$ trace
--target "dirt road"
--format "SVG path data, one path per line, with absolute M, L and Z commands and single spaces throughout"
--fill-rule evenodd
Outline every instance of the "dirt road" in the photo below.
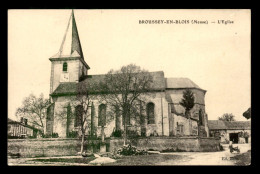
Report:
M 165 153 L 161 153 L 161 155 L 168 154 L 176 155 L 180 155 L 184 157 L 180 160 L 170 160 L 158 163 L 157 165 L 234 165 L 235 163 L 235 161 L 230 158 L 236 155 L 236 152 L 230 153 L 229 150 L 228 145 L 223 145 L 224 147 L 224 151 L 218 152 L 183 152 Z M 234 145 L 234 147 L 238 146 L 239 147 L 241 152 L 239 153 L 243 153 L 246 152 L 251 149 L 251 144 L 236 144 L 238 145 Z

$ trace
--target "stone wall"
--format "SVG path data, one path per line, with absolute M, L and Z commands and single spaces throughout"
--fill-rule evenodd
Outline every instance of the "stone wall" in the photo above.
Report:
M 20 153 L 21 157 L 33 157 L 52 156 L 68 156 L 77 155 L 77 154 L 80 150 L 80 140 L 78 139 L 69 139 L 53 138 L 50 138 L 46 139 L 9 139 L 8 142 L 8 153 Z M 87 146 L 87 144 L 84 145 Z
M 141 138 L 129 140 L 128 141 L 127 143 L 130 143 L 135 146 L 139 149 L 149 150 L 150 149 L 160 151 L 168 150 L 179 151 L 194 151 L 200 152 L 219 151 L 220 149 L 219 145 L 220 143 L 220 139 L 212 138 L 207 138 L 187 137 L 147 137 L 145 138 Z M 113 151 L 123 146 L 123 139 L 117 138 L 111 138 L 110 140 L 110 144 L 109 151 Z

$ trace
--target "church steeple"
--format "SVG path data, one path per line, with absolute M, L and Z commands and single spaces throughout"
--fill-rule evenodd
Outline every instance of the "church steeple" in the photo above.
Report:
M 74 11 L 72 10 L 66 30 L 64 36 L 58 53 L 51 57 L 53 58 L 57 58 L 74 57 L 79 57 L 83 59 L 85 59 L 84 58 L 80 41 L 78 32 L 75 18 L 74 13 Z
M 72 11 L 65 32 L 60 48 L 57 54 L 48 59 L 51 61 L 52 65 L 51 71 L 50 86 L 50 95 L 61 83 L 70 82 L 77 83 L 80 81 L 81 77 L 87 76 L 88 72 L 90 68 L 86 62 L 85 62 L 79 37 L 79 36 L 75 19 L 74 13 L 73 9 Z

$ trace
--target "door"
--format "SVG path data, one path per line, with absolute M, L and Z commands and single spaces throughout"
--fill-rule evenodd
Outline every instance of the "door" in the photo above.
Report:
M 239 143 L 238 142 L 238 133 L 230 133 L 229 135 L 230 141 L 231 141 L 235 144 Z

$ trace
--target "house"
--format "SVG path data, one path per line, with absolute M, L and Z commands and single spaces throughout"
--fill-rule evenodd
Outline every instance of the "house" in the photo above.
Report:
M 177 78 L 165 77 L 163 70 L 155 72 L 149 72 L 153 79 L 152 87 L 149 92 L 153 93 L 155 97 L 148 97 L 147 101 L 143 104 L 147 111 L 143 113 L 145 117 L 144 125 L 135 125 L 134 121 L 130 119 L 128 127 L 136 130 L 140 136 L 141 133 L 146 136 L 150 136 L 155 134 L 161 136 L 196 136 L 209 137 L 208 120 L 205 108 L 205 98 L 206 90 L 201 88 L 191 80 L 187 78 Z M 79 36 L 73 11 L 72 12 L 60 49 L 57 54 L 48 59 L 51 61 L 50 94 L 50 99 L 52 103 L 47 110 L 47 114 L 45 131 L 47 134 L 58 133 L 59 137 L 65 137 L 71 132 L 78 130 L 77 118 L 75 113 L 80 112 L 81 108 L 80 106 L 73 107 L 68 110 L 69 106 L 73 100 L 77 93 L 76 89 L 79 84 L 94 81 L 98 82 L 103 80 L 106 75 L 101 75 L 89 74 L 90 68 L 85 59 L 82 50 Z M 189 120 L 185 115 L 185 110 L 179 103 L 183 97 L 183 93 L 186 89 L 190 89 L 193 93 L 195 98 L 195 104 L 191 111 L 191 116 Z M 96 133 L 99 137 L 101 133 L 101 127 L 98 123 L 102 116 L 106 115 L 106 105 L 96 100 L 93 103 L 93 111 L 97 117 L 93 122 L 96 129 Z M 115 128 L 122 129 L 122 117 L 119 119 L 115 119 L 111 122 L 107 122 L 105 128 L 105 133 L 106 137 L 110 137 Z M 57 113 L 62 111 L 71 115 L 64 119 L 59 119 Z M 83 75 L 84 80 L 80 80 Z
M 8 138 L 21 138 L 32 137 L 36 138 L 37 134 L 39 131 L 38 129 L 34 127 L 27 124 L 28 120 L 22 117 L 20 122 L 16 121 L 13 120 L 8 118 Z
M 233 143 L 251 143 L 251 122 L 249 121 L 231 121 L 213 120 L 209 120 L 208 123 L 209 128 L 211 137 L 221 137 L 221 142 L 224 143 L 229 143 L 229 141 L 233 141 Z

